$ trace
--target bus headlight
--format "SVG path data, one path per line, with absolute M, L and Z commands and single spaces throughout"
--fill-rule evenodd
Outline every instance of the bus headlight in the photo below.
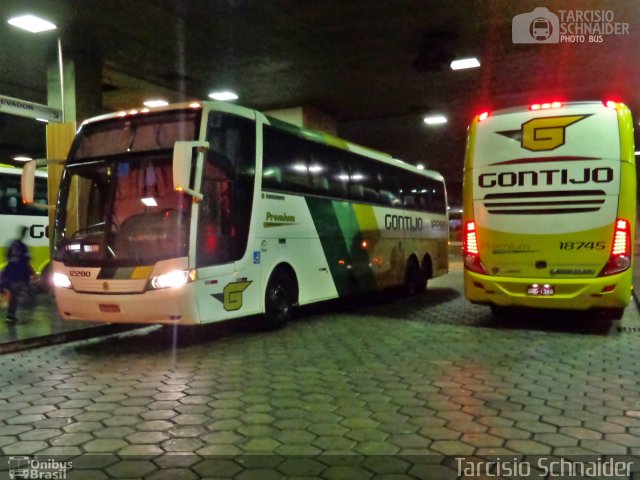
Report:
M 151 285 L 153 289 L 172 288 L 179 287 L 196 279 L 196 270 L 177 270 L 152 277 L 151 281 Z
M 56 272 L 54 272 L 53 275 L 52 279 L 54 286 L 64 288 L 72 288 L 72 285 L 70 280 L 68 276 L 62 273 Z

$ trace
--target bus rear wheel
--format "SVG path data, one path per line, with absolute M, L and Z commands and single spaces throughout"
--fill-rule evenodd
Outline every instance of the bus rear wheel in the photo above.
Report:
M 415 259 L 411 259 L 408 263 L 405 273 L 405 280 L 404 289 L 406 294 L 411 296 L 422 293 L 426 290 L 427 280 L 425 272 L 419 267 L 418 263 Z
M 265 294 L 265 328 L 272 330 L 279 329 L 285 326 L 292 316 L 295 303 L 294 293 L 295 289 L 294 280 L 282 270 L 276 270 L 271 276 L 268 282 Z

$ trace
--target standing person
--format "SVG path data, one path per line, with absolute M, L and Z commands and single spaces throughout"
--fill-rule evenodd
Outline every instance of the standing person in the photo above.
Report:
M 12 241 L 7 252 L 7 259 L 8 263 L 2 273 L 2 281 L 3 287 L 9 290 L 10 296 L 6 320 L 9 323 L 16 323 L 16 312 L 18 305 L 18 300 L 21 290 L 26 287 L 33 273 L 33 270 L 30 264 L 30 258 L 28 248 L 23 241 L 28 229 L 26 226 L 21 226 L 18 231 L 18 238 Z

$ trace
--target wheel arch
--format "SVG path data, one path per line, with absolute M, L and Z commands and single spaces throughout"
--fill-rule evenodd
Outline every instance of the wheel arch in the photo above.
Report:
M 268 273 L 265 277 L 263 284 L 264 288 L 263 289 L 265 293 L 269 281 L 276 271 L 281 271 L 283 272 L 293 280 L 294 294 L 294 303 L 297 304 L 299 300 L 299 280 L 295 270 L 293 266 L 289 262 L 283 261 L 275 263 Z M 264 310 L 265 306 L 263 301 L 262 309 Z

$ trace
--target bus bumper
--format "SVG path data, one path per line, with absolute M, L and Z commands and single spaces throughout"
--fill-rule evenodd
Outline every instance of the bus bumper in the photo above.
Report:
M 619 274 L 609 276 L 586 279 L 538 279 L 488 276 L 465 270 L 464 275 L 465 298 L 473 303 L 506 307 L 524 307 L 558 309 L 587 310 L 593 308 L 623 308 L 627 306 L 631 297 L 631 269 Z M 527 294 L 527 288 L 533 284 L 548 284 L 553 286 L 555 290 L 554 296 L 533 296 Z
M 55 296 L 58 310 L 62 319 L 67 320 L 77 320 L 110 323 L 171 324 L 181 325 L 196 324 L 199 318 L 192 284 L 188 284 L 178 288 L 170 288 L 148 291 L 138 294 L 116 294 L 108 295 L 102 294 L 78 293 L 71 289 L 55 287 Z

